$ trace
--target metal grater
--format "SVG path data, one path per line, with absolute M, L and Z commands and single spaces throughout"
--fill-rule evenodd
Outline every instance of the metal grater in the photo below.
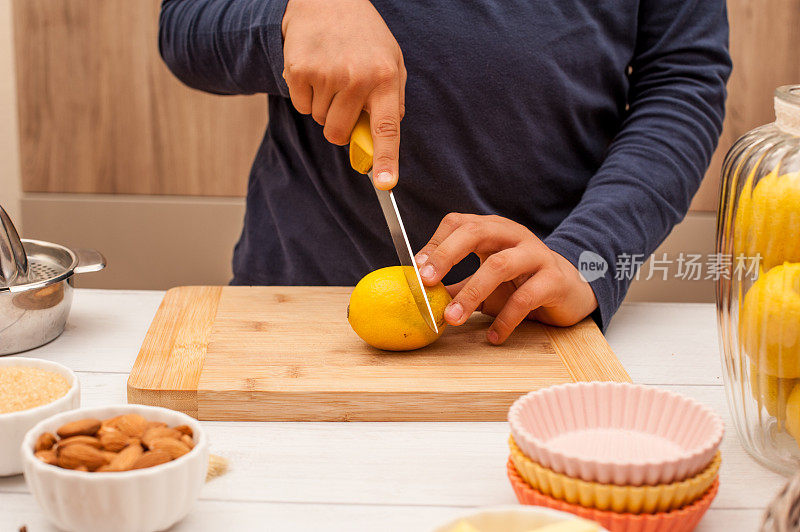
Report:
M 5 211 L 0 206 L 0 355 L 15 353 L 37 347 L 54 339 L 63 331 L 71 305 L 73 287 L 73 275 L 101 270 L 105 267 L 105 258 L 94 250 L 73 250 L 57 244 L 35 240 L 21 239 Z
M 56 277 L 59 273 L 63 272 L 63 268 L 59 268 L 47 262 L 37 259 L 35 260 L 29 260 L 28 281 L 33 282 L 45 280 Z

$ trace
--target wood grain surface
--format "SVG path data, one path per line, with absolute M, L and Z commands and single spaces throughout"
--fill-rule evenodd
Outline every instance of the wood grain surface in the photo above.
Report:
M 448 328 L 438 342 L 421 350 L 400 353 L 380 351 L 367 345 L 351 330 L 345 315 L 351 287 L 181 287 L 168 292 L 151 326 L 127 383 L 130 402 L 153 404 L 181 410 L 205 420 L 276 421 L 469 421 L 504 420 L 511 402 L 524 393 L 547 385 L 582 380 L 630 380 L 594 323 L 588 319 L 572 328 L 553 328 L 529 321 L 522 324 L 502 347 L 490 346 L 483 337 L 490 318 L 475 313 L 465 326 Z
M 728 96 L 725 122 L 720 140 L 703 183 L 692 204 L 692 209 L 696 211 L 716 211 L 718 203 L 719 185 L 723 160 L 726 153 L 739 137 L 755 127 L 774 121 L 773 94 L 777 87 L 788 84 L 800 84 L 800 62 L 797 57 L 797 51 L 800 47 L 800 0 L 727 0 L 730 29 L 730 51 L 734 67 L 728 86 Z
M 267 121 L 266 96 L 219 97 L 186 88 L 170 73 L 158 54 L 158 26 L 159 0 L 13 0 L 15 34 L 22 180 L 24 192 L 43 192 L 228 196 L 244 196 L 249 170 Z
M 222 290 L 221 287 L 197 287 L 180 287 L 167 292 L 144 340 L 137 363 L 130 374 L 128 392 L 129 402 L 144 404 L 157 404 L 197 416 L 197 387 Z M 149 386 L 139 386 L 134 383 L 145 383 Z

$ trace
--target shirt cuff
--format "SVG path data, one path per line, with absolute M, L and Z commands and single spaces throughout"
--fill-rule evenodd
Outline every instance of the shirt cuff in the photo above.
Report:
M 271 69 L 278 88 L 283 97 L 289 98 L 289 89 L 283 77 L 284 63 L 283 46 L 282 23 L 288 0 L 259 0 L 256 5 L 261 6 L 257 19 L 262 35 L 261 39 L 268 59 L 267 63 Z
M 586 268 L 585 279 L 589 280 L 589 284 L 592 289 L 597 300 L 598 308 L 590 315 L 604 333 L 619 304 L 616 297 L 615 274 L 613 270 L 614 261 L 601 255 L 598 250 L 589 250 L 559 234 L 553 234 L 543 240 L 546 245 L 553 251 L 557 252 L 565 258 L 583 275 Z M 601 259 L 607 266 L 603 274 L 593 279 L 600 272 L 597 268 L 587 269 L 589 261 L 597 264 Z M 586 256 L 580 256 L 586 252 L 591 252 L 588 262 Z M 587 264 L 581 265 L 582 260 Z

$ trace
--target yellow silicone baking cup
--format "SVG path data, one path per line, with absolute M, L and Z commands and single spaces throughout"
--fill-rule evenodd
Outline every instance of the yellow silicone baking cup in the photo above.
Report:
M 584 507 L 621 513 L 653 513 L 666 512 L 680 508 L 697 500 L 708 490 L 717 476 L 721 462 L 721 455 L 718 451 L 712 461 L 706 468 L 693 477 L 679 482 L 649 486 L 624 486 L 595 483 L 569 477 L 546 468 L 527 457 L 510 436 L 509 441 L 512 462 L 524 480 L 535 489 L 554 498 Z

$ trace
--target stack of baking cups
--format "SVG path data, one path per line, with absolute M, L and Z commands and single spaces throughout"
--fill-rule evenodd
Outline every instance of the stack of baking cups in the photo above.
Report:
M 717 493 L 721 457 L 718 450 L 723 434 L 723 423 L 717 414 L 695 400 L 655 388 L 624 383 L 595 382 L 558 385 L 526 394 L 513 404 L 509 413 L 511 431 L 508 476 L 520 503 L 550 507 L 596 521 L 612 532 L 686 532 L 695 528 Z

